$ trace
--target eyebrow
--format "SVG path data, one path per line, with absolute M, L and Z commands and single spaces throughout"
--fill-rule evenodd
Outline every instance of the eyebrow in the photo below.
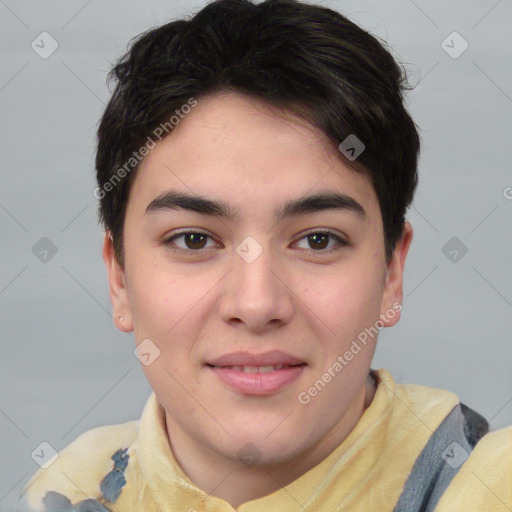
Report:
M 214 217 L 222 218 L 233 221 L 239 218 L 238 210 L 233 210 L 230 205 L 220 200 L 212 199 L 175 190 L 168 190 L 151 201 L 146 208 L 145 214 L 155 213 L 163 211 L 180 209 L 194 212 Z M 285 202 L 275 210 L 274 215 L 277 222 L 281 221 L 286 218 L 328 210 L 338 210 L 352 212 L 362 219 L 366 218 L 366 211 L 360 203 L 350 196 L 335 192 L 325 192 L 305 196 Z

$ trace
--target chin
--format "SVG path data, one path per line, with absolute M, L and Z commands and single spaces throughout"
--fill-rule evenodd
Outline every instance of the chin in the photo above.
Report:
M 255 434 L 248 433 L 242 440 L 239 436 L 234 445 L 231 442 L 229 457 L 242 463 L 248 467 L 260 467 L 271 466 L 285 463 L 297 456 L 302 452 L 301 448 L 292 432 L 281 433 L 281 437 L 289 440 L 293 440 L 294 444 L 285 443 L 276 437 L 272 439 L 273 434 L 267 435 L 266 431 L 264 432 L 259 431 Z

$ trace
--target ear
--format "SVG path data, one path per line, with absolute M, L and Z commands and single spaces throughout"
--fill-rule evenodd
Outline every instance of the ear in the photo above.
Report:
M 402 308 L 403 292 L 403 275 L 406 257 L 413 237 L 413 229 L 410 223 L 406 221 L 402 233 L 400 240 L 396 244 L 391 261 L 388 265 L 386 273 L 386 282 L 381 305 L 380 318 L 384 327 L 389 327 L 396 324 L 400 318 L 400 312 Z M 388 312 L 394 311 L 393 316 Z
M 126 281 L 125 274 L 116 260 L 111 233 L 106 231 L 103 245 L 103 257 L 107 270 L 109 285 L 109 291 L 113 312 L 113 321 L 117 328 L 124 332 L 129 332 L 133 331 L 133 323 L 126 286 Z

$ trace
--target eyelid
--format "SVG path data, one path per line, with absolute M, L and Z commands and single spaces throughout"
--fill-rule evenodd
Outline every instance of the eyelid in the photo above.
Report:
M 350 245 L 346 238 L 340 235 L 336 232 L 328 228 L 312 228 L 299 234 L 297 238 L 293 243 L 296 243 L 309 235 L 318 234 L 327 234 L 336 240 L 338 245 L 336 247 L 326 250 L 300 249 L 304 252 L 318 256 L 330 254 L 344 247 Z M 202 254 L 212 248 L 200 249 L 196 250 L 171 247 L 171 242 L 182 235 L 191 234 L 199 234 L 215 240 L 214 236 L 198 228 L 186 228 L 173 233 L 169 236 L 165 237 L 162 243 L 170 248 L 173 252 L 179 252 L 191 255 L 197 254 L 198 255 Z
M 307 249 L 303 249 L 301 250 L 311 255 L 320 257 L 321 256 L 329 255 L 349 245 L 347 238 L 328 228 L 312 228 L 312 229 L 302 232 L 294 243 L 295 243 L 310 235 L 319 234 L 326 234 L 332 237 L 337 241 L 337 245 L 330 249 L 319 250 Z
M 348 243 L 348 237 L 347 237 L 343 234 L 333 230 L 329 228 L 312 228 L 303 232 L 299 233 L 298 238 L 299 239 L 311 234 L 321 233 L 324 234 L 328 234 L 338 238 L 342 240 L 347 243 Z
M 170 245 L 173 240 L 183 235 L 190 234 L 198 234 L 203 235 L 214 240 L 216 240 L 214 236 L 200 229 L 194 228 L 184 228 L 183 230 L 179 230 L 164 238 L 162 242 L 165 245 Z M 195 251 L 191 250 L 187 250 L 179 248 L 175 249 L 171 247 L 172 250 L 176 250 L 178 252 L 196 253 L 200 254 L 205 249 L 200 249 Z

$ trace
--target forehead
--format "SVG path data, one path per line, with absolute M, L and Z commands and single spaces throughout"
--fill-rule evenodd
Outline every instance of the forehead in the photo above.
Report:
M 131 188 L 129 208 L 146 208 L 149 203 L 164 192 L 178 189 L 196 195 L 220 199 L 225 197 L 242 215 L 245 209 L 260 210 L 269 202 L 278 203 L 318 191 L 336 191 L 352 197 L 364 206 L 370 218 L 380 214 L 377 199 L 369 177 L 351 169 L 340 159 L 337 150 L 321 131 L 291 113 L 277 110 L 264 102 L 244 95 L 232 93 L 220 93 L 200 99 L 191 112 L 183 117 L 168 136 L 157 144 L 142 161 Z

